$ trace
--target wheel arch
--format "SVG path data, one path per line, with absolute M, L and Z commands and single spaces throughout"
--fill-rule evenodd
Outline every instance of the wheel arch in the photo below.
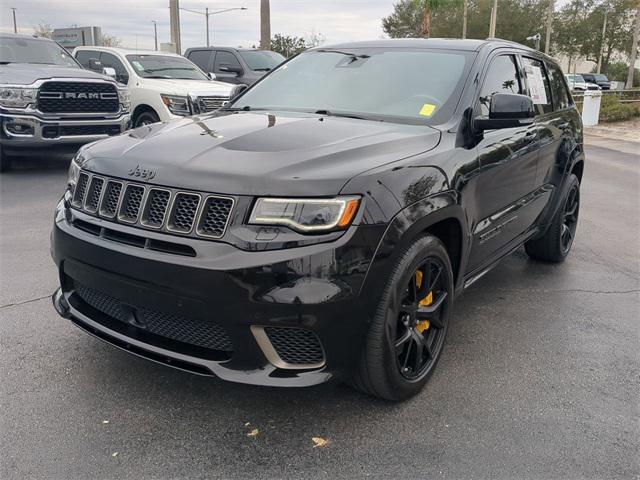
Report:
M 132 113 L 132 124 L 136 124 L 135 123 L 138 117 L 142 114 L 146 112 L 151 112 L 155 114 L 159 119 L 161 117 L 160 116 L 156 110 L 152 107 L 150 105 L 146 104 L 143 103 L 136 106 Z

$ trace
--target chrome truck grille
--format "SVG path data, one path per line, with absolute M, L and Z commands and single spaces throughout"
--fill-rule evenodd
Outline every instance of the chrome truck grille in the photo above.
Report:
M 113 84 L 105 82 L 73 82 L 52 81 L 43 83 L 38 92 L 37 103 L 39 111 L 47 113 L 116 113 L 119 109 L 119 101 L 117 89 Z
M 214 239 L 221 238 L 226 230 L 234 203 L 234 199 L 230 197 L 198 192 L 188 192 L 177 189 L 152 185 L 144 185 L 81 171 L 71 202 L 72 207 L 83 212 L 111 221 L 147 229 L 164 231 L 172 234 L 192 236 Z
M 217 110 L 226 104 L 229 100 L 229 96 L 200 96 L 195 99 L 196 113 L 205 113 Z

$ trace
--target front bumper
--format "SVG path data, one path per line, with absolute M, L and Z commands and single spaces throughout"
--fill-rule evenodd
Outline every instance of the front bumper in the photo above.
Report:
M 122 235 L 142 233 L 153 241 L 175 237 L 84 217 L 81 212 L 66 208 L 63 199 L 57 207 L 52 237 L 52 255 L 59 269 L 61 287 L 53 296 L 54 305 L 59 313 L 87 332 L 111 344 L 148 359 L 195 373 L 213 375 L 229 381 L 272 386 L 307 386 L 347 377 L 358 361 L 366 332 L 380 296 L 380 281 L 366 281 L 377 244 L 384 231 L 384 225 L 352 227 L 336 241 L 291 249 L 255 252 L 244 251 L 226 243 L 180 237 L 181 242 L 194 246 L 197 256 L 180 256 L 116 242 L 76 227 L 74 222 L 81 218 L 107 226 Z M 215 323 L 225 330 L 233 347 L 231 351 L 208 350 L 190 343 L 154 336 L 141 323 L 136 312 L 146 308 L 177 318 Z M 295 364 L 284 361 L 278 346 L 264 333 L 274 327 L 309 332 L 320 342 L 323 358 L 313 364 Z M 115 320 L 84 301 L 81 292 L 82 287 L 100 291 L 105 297 L 118 299 L 127 311 L 133 312 L 128 323 Z M 290 348 L 302 351 L 308 346 L 297 344 Z
M 128 113 L 119 115 L 113 118 L 91 119 L 82 118 L 72 119 L 67 118 L 61 119 L 44 119 L 31 115 L 0 113 L 0 142 L 4 147 L 21 149 L 34 147 L 38 148 L 57 145 L 80 145 L 122 133 L 130 127 L 131 117 Z

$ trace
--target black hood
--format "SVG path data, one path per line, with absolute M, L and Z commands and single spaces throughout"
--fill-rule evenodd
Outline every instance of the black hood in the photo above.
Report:
M 221 113 L 212 116 L 194 117 L 139 128 L 128 133 L 92 144 L 85 150 L 86 168 L 97 173 L 129 179 L 129 172 L 137 167 L 154 170 L 155 176 L 151 182 L 162 185 L 228 194 L 267 195 L 336 195 L 350 178 L 372 168 L 432 149 L 439 143 L 440 132 L 428 126 L 404 125 L 354 119 L 290 113 L 242 112 L 233 114 Z
M 53 78 L 96 79 L 101 79 L 114 83 L 113 79 L 107 76 L 101 75 L 84 69 L 52 65 L 31 64 L 23 63 L 13 63 L 5 65 L 0 65 L 0 83 L 14 85 L 29 85 L 38 80 L 44 80 Z

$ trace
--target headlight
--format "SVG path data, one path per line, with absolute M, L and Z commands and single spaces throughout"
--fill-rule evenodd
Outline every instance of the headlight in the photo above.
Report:
M 119 88 L 118 90 L 118 94 L 120 105 L 121 105 L 121 109 L 125 111 L 129 111 L 131 106 L 130 95 L 128 89 L 123 88 Z
M 303 233 L 318 232 L 347 228 L 353 220 L 358 209 L 360 201 L 359 197 L 340 197 L 332 199 L 296 199 L 274 198 L 259 198 L 254 207 L 250 219 L 250 224 L 267 225 L 284 225 Z
M 30 104 L 36 102 L 38 89 L 28 88 L 5 87 L 0 89 L 0 105 L 5 107 L 14 108 L 25 108 Z
M 161 94 L 162 101 L 167 107 L 172 114 L 177 115 L 183 116 L 187 116 L 191 115 L 191 111 L 188 99 L 186 96 L 181 96 L 169 95 Z
M 68 172 L 67 185 L 71 194 L 73 193 L 77 184 L 81 169 L 81 167 L 85 160 L 81 153 L 78 153 L 72 160 Z

